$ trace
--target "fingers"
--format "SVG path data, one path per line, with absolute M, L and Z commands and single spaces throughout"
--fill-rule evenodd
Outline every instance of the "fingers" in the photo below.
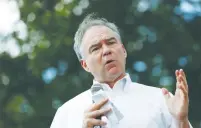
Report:
M 180 93 L 185 99 L 188 98 L 188 92 L 184 86 L 183 85 L 184 83 L 182 81 L 180 85 L 179 83 L 179 88 L 181 93 Z
M 188 86 L 185 73 L 184 72 L 181 68 L 180 70 L 176 70 L 175 73 L 177 81 L 177 88 L 180 88 L 178 87 L 181 82 L 183 87 L 184 86 L 185 89 L 188 93 Z
M 179 77 L 179 70 L 177 70 L 175 71 L 176 81 L 176 86 L 178 89 Z
M 183 70 L 181 68 L 180 71 L 180 78 L 182 82 L 183 80 L 183 84 L 187 91 L 188 91 L 188 86 L 186 76 Z
M 166 88 L 162 88 L 162 91 L 166 101 L 171 97 L 168 90 Z
M 106 108 L 108 109 L 102 109 L 91 112 L 87 114 L 86 115 L 87 118 L 96 118 L 96 117 L 104 115 L 110 111 L 111 111 L 111 108 Z
M 100 120 L 101 119 L 95 119 L 98 117 L 104 115 L 110 111 L 111 111 L 111 108 L 103 109 L 100 108 L 109 101 L 107 100 L 109 99 L 105 99 L 100 102 L 98 103 L 94 103 L 92 106 L 91 105 L 89 109 L 85 111 L 84 116 L 83 123 L 84 121 L 83 125 L 84 123 L 84 128 L 93 128 L 95 126 L 102 126 L 106 124 L 105 122 Z
M 93 128 L 95 126 L 102 126 L 106 125 L 106 122 L 103 121 L 99 119 L 89 118 L 85 120 L 84 121 L 84 128 L 86 127 L 87 128 Z
M 105 99 L 101 101 L 102 102 L 96 103 L 88 110 L 91 111 L 98 110 L 99 109 L 105 104 L 108 102 L 108 99 Z
M 185 73 L 181 68 L 180 70 L 180 74 L 183 76 L 185 84 L 187 85 L 187 81 Z
M 184 89 L 188 92 L 188 86 L 186 81 L 184 77 L 183 76 L 179 76 L 179 80 Z
M 179 75 L 179 70 L 176 70 L 175 73 L 176 79 Z
M 181 68 L 180 70 L 176 70 L 175 73 L 177 81 L 177 87 L 175 95 L 176 93 L 176 95 L 180 95 L 186 99 L 188 98 L 188 87 L 185 73 L 184 72 Z
M 164 95 L 168 94 L 169 93 L 167 89 L 166 88 L 162 88 L 162 91 Z

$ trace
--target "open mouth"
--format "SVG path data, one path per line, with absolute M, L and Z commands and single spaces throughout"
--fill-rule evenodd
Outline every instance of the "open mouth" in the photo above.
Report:
M 106 61 L 106 64 L 108 64 L 114 61 L 115 60 L 110 60 Z

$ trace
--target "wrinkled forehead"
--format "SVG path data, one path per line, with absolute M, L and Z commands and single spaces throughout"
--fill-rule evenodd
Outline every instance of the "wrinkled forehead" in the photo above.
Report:
M 85 33 L 82 40 L 82 45 L 88 46 L 89 45 L 100 42 L 104 40 L 108 39 L 112 37 L 117 38 L 117 34 L 109 28 L 105 26 L 94 26 L 90 28 L 89 28 Z

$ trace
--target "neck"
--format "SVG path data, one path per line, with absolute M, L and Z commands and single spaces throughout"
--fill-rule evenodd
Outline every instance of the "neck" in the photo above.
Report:
M 113 88 L 116 82 L 121 79 L 127 74 L 123 73 L 121 75 L 111 82 L 104 82 L 110 86 L 110 88 Z

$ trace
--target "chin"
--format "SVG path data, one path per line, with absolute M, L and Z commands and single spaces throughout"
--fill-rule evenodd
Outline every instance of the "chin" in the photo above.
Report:
M 122 73 L 122 71 L 118 70 L 110 70 L 109 72 L 108 70 L 108 75 L 114 77 L 119 77 Z
M 117 68 L 113 68 L 109 70 L 108 73 L 111 74 L 118 74 L 120 72 Z

